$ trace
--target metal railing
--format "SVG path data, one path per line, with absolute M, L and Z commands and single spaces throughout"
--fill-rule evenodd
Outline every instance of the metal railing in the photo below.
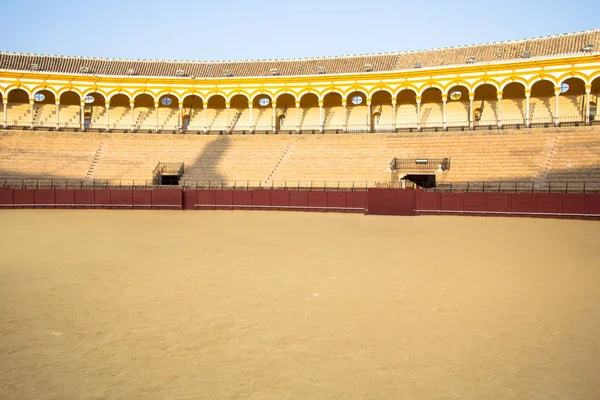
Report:
M 449 170 L 451 165 L 450 158 L 425 158 L 409 159 L 393 158 L 390 164 L 390 168 L 393 170 L 435 170 L 440 169 L 443 171 Z
M 163 188 L 197 190 L 299 190 L 322 191 L 363 191 L 374 188 L 384 188 L 399 189 L 402 185 L 397 182 L 357 181 L 294 181 L 290 180 L 280 181 L 238 180 L 182 180 L 179 185 L 164 185 L 156 184 L 151 180 L 102 180 L 39 178 L 20 178 L 0 177 L 0 188 L 31 189 L 150 189 Z M 429 192 L 465 193 L 472 192 L 521 193 L 600 193 L 600 181 L 572 182 L 499 181 L 463 182 L 440 183 L 434 188 L 420 189 Z M 405 181 L 405 188 L 416 188 L 416 185 L 409 181 Z
M 557 118 L 552 117 L 538 118 L 531 118 L 528 122 L 525 118 L 494 120 L 466 121 L 447 121 L 444 125 L 442 121 L 400 122 L 394 124 L 379 124 L 371 128 L 368 124 L 344 125 L 327 124 L 323 125 L 303 125 L 299 128 L 292 124 L 286 125 L 275 132 L 280 133 L 362 133 L 390 133 L 422 131 L 427 132 L 481 130 L 516 129 L 523 129 L 582 126 L 589 125 L 600 125 L 600 119 L 592 118 L 587 123 L 582 116 L 564 116 Z M 245 125 L 227 126 L 210 126 L 205 129 L 204 125 L 190 124 L 185 129 L 178 125 L 152 124 L 127 124 L 105 123 L 98 121 L 87 125 L 85 130 L 100 132 L 129 132 L 152 133 L 156 132 L 171 133 L 201 134 L 264 133 L 273 133 L 274 127 L 269 125 L 249 127 Z M 36 122 L 32 123 L 28 120 L 8 120 L 6 129 L 38 129 L 57 130 L 56 122 Z M 73 130 L 81 130 L 81 125 L 77 123 L 59 123 L 58 129 Z
M 574 181 L 552 182 L 518 181 L 487 181 L 483 182 L 462 182 L 440 183 L 434 188 L 422 189 L 429 192 L 446 192 L 450 193 L 481 192 L 512 193 L 600 193 L 600 182 L 589 181 L 581 182 Z

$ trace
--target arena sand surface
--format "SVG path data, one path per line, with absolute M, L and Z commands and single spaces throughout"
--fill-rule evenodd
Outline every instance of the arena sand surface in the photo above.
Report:
M 0 399 L 443 399 L 600 399 L 600 223 L 589 221 L 460 217 L 383 217 L 318 213 L 201 211 L 8 210 L 0 212 Z

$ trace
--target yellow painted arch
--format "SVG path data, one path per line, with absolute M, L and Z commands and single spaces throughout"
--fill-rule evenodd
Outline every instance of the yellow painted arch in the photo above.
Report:
M 396 88 L 395 95 L 394 97 L 397 98 L 401 92 L 405 91 L 406 90 L 411 91 L 416 95 L 414 96 L 418 96 L 419 91 L 417 87 L 413 85 L 403 85 L 403 86 Z
M 475 94 L 476 89 L 481 86 L 487 84 L 494 86 L 496 88 L 496 92 L 500 90 L 500 86 L 498 82 L 493 79 L 486 78 L 475 81 L 472 85 L 471 91 Z
M 443 86 L 433 81 L 428 81 L 428 82 L 422 85 L 419 89 L 418 96 L 422 96 L 424 92 L 428 89 L 433 88 L 437 88 L 443 95 L 445 92 Z
M 577 78 L 581 79 L 584 83 L 586 85 L 590 83 L 591 81 L 588 76 L 584 74 L 577 71 L 574 71 L 561 75 L 558 79 L 559 86 L 562 83 L 566 80 L 572 78 Z
M 455 80 L 444 86 L 442 93 L 443 94 L 449 94 L 450 89 L 454 88 L 452 87 L 460 86 L 465 87 L 470 93 L 472 90 L 471 86 L 468 82 L 460 80 Z
M 532 89 L 532 88 L 534 84 L 543 80 L 549 81 L 549 82 L 553 83 L 555 87 L 558 86 L 558 83 L 553 76 L 546 74 L 539 74 L 528 80 L 526 89 Z
M 81 100 L 84 97 L 82 92 L 77 88 L 73 87 L 64 87 L 59 90 L 58 91 L 58 97 L 60 98 L 64 93 L 69 92 L 77 93 Z
M 526 89 L 528 88 L 528 84 L 526 79 L 514 75 L 510 77 L 505 79 L 500 82 L 500 91 L 503 91 L 505 87 L 509 84 L 514 83 L 521 83 L 525 90 Z
M 155 102 L 157 99 L 156 94 L 152 92 L 147 90 L 148 89 L 141 89 L 132 93 L 131 98 L 135 101 L 136 98 L 140 95 L 145 94 L 150 95 L 153 99 Z
M 379 85 L 375 87 L 369 92 L 369 97 L 372 97 L 375 93 L 379 91 L 383 91 L 387 92 L 392 96 L 390 97 L 394 98 L 394 91 L 390 86 L 386 85 Z
M 16 89 L 20 89 L 25 91 L 28 95 L 30 97 L 32 96 L 32 92 L 26 87 L 23 87 L 19 84 L 12 84 L 14 85 L 9 85 L 9 86 L 5 88 L 5 93 L 7 97 L 9 96 L 10 92 Z
M 31 89 L 31 94 L 34 95 L 40 91 L 44 90 L 49 92 L 52 93 L 57 99 L 57 91 L 53 88 L 46 85 L 40 85 Z

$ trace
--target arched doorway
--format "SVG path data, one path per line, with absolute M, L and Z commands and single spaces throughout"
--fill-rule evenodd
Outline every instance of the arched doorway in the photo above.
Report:
M 250 120 L 250 115 L 249 100 L 247 96 L 243 94 L 237 94 L 231 97 L 230 104 L 230 118 L 228 124 L 228 131 L 243 131 L 250 130 L 251 123 Z
M 120 93 L 112 96 L 109 102 L 108 117 L 109 123 L 108 129 L 115 129 L 119 130 L 130 129 L 132 124 L 131 123 L 132 119 L 131 114 L 130 99 L 127 94 Z
M 453 127 L 466 127 L 470 125 L 471 118 L 469 111 L 470 106 L 469 93 L 469 89 L 463 85 L 455 85 L 449 89 L 447 93 L 446 110 L 446 126 L 450 128 Z
M 292 131 L 296 130 L 296 122 L 295 99 L 293 95 L 288 93 L 284 93 L 279 95 L 276 99 L 277 104 L 276 123 L 276 127 L 275 127 L 277 131 L 287 131 L 291 133 Z
M 336 92 L 331 92 L 324 95 L 323 100 L 323 114 L 324 112 L 323 122 L 325 131 L 334 131 L 338 132 L 344 130 L 344 111 L 341 94 Z
M 474 121 L 475 125 L 479 125 L 490 126 L 498 124 L 498 111 L 497 107 L 498 103 L 497 98 L 497 89 L 494 85 L 488 84 L 484 84 L 477 86 L 474 92 Z
M 59 111 L 60 115 L 59 124 L 59 128 L 75 129 L 81 127 L 81 99 L 78 93 L 71 91 L 66 91 L 60 94 L 60 104 Z
M 253 130 L 263 132 L 271 132 L 274 128 L 275 125 L 273 107 L 272 102 L 272 98 L 267 94 L 258 94 L 252 99 L 253 105 Z
M 392 105 L 392 96 L 388 91 L 380 90 L 373 93 L 372 97 L 370 123 L 370 132 L 393 132 L 393 119 L 392 114 L 393 110 Z
M 48 90 L 41 90 L 33 94 L 33 99 L 34 101 L 32 109 L 33 114 L 32 119 L 33 126 L 38 127 L 42 127 L 48 129 L 56 127 L 56 117 L 57 113 L 55 97 L 54 93 L 53 93 Z
M 600 120 L 600 114 L 598 110 L 598 105 L 600 90 L 600 76 L 592 80 L 589 102 L 590 103 L 589 120 L 593 122 Z
M 316 131 L 320 130 L 319 97 L 314 93 L 304 93 L 300 98 L 299 118 L 300 130 L 303 131 Z
M 31 113 L 31 106 L 29 102 L 29 93 L 22 89 L 18 88 L 8 92 L 7 97 L 8 102 L 7 107 L 7 126 L 16 126 L 27 127 L 32 124 Z
M 156 112 L 154 102 L 154 98 L 151 94 L 143 93 L 137 95 L 134 99 L 134 111 L 133 122 L 135 129 L 142 131 L 147 131 L 156 130 L 157 128 Z
M 555 98 L 554 83 L 547 80 L 542 80 L 535 82 L 531 88 L 530 105 L 530 109 L 529 113 L 530 117 L 530 124 L 545 124 L 554 123 L 556 102 Z
M 181 125 L 181 117 L 179 110 L 179 101 L 177 97 L 171 94 L 160 96 L 158 103 L 158 122 L 159 130 L 172 131 L 176 131 L 180 129 Z
M 575 77 L 564 80 L 559 86 L 561 88 L 558 98 L 559 104 L 558 122 L 585 122 L 585 116 L 587 104 L 586 102 L 585 83 L 582 79 Z
M 442 127 L 443 123 L 442 96 L 442 91 L 436 87 L 427 88 L 422 94 L 421 99 L 421 108 L 420 123 L 422 129 L 435 128 Z
M 97 130 L 104 129 L 108 129 L 107 120 L 108 116 L 106 106 L 106 99 L 102 94 L 95 92 L 84 95 L 84 130 L 93 129 Z
M 347 123 L 347 131 L 352 132 L 361 133 L 370 131 L 370 121 L 371 117 L 367 103 L 367 98 L 366 94 L 360 91 L 354 91 L 349 93 L 346 99 L 347 103 L 346 117 Z
M 410 89 L 404 89 L 397 93 L 396 100 L 397 104 L 396 109 L 396 127 L 401 130 L 410 130 L 418 128 L 417 117 L 417 113 L 416 92 Z
M 202 98 L 197 95 L 187 95 L 183 100 L 183 108 L 184 116 L 183 131 L 193 131 L 198 132 L 204 130 L 203 106 L 203 102 Z
M 208 131 L 219 131 L 221 132 L 227 130 L 227 124 L 226 101 L 224 96 L 216 94 L 208 98 L 207 105 L 208 107 L 206 111 L 206 122 Z
M 501 124 L 508 126 L 519 126 L 525 124 L 526 122 L 525 86 L 520 82 L 511 82 L 503 88 L 502 100 L 500 101 L 501 107 Z

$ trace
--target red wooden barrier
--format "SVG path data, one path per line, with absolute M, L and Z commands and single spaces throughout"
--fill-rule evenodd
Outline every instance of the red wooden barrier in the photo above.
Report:
M 182 205 L 184 210 L 192 210 L 196 209 L 196 204 L 198 204 L 198 191 L 196 190 L 184 190 L 182 193 Z
M 80 189 L 75 191 L 75 206 L 78 208 L 92 208 L 94 204 L 94 190 Z
M 231 209 L 233 205 L 233 190 L 215 190 L 215 195 L 216 209 L 220 209 L 227 210 Z
M 54 189 L 37 189 L 34 196 L 36 208 L 54 208 Z
M 252 204 L 258 209 L 268 209 L 271 205 L 271 192 L 267 190 L 253 190 L 252 193 Z
M 133 207 L 137 209 L 147 209 L 151 208 L 152 204 L 151 190 L 133 190 L 132 193 Z
M 14 203 L 13 198 L 14 193 L 13 189 L 5 188 L 0 188 L 0 204 L 1 208 L 9 208 L 5 206 L 10 206 L 11 208 Z
M 112 208 L 122 208 L 126 209 L 128 208 L 132 208 L 133 204 L 133 194 L 132 190 L 110 190 L 109 195 L 110 193 L 110 203 Z
M 157 190 L 150 190 L 151 195 L 152 207 L 154 209 L 182 209 L 182 189 L 159 189 Z
M 75 189 L 54 189 L 54 198 L 55 208 L 73 208 L 75 203 Z
M 252 203 L 252 195 L 251 191 L 243 190 L 233 190 L 233 203 L 235 208 L 244 209 L 251 209 Z
M 367 214 L 388 215 L 414 215 L 415 209 L 415 191 L 411 189 L 368 189 L 368 207 Z
M 271 193 L 271 206 L 273 207 L 277 207 L 288 208 L 290 205 L 290 193 L 293 191 L 281 190 L 272 190 Z
M 34 206 L 34 195 L 35 189 L 15 189 L 13 193 L 13 200 L 14 208 L 30 208 Z
M 111 201 L 110 190 L 101 189 L 97 189 L 95 190 L 94 191 L 94 207 L 97 208 L 110 208 L 111 206 Z

